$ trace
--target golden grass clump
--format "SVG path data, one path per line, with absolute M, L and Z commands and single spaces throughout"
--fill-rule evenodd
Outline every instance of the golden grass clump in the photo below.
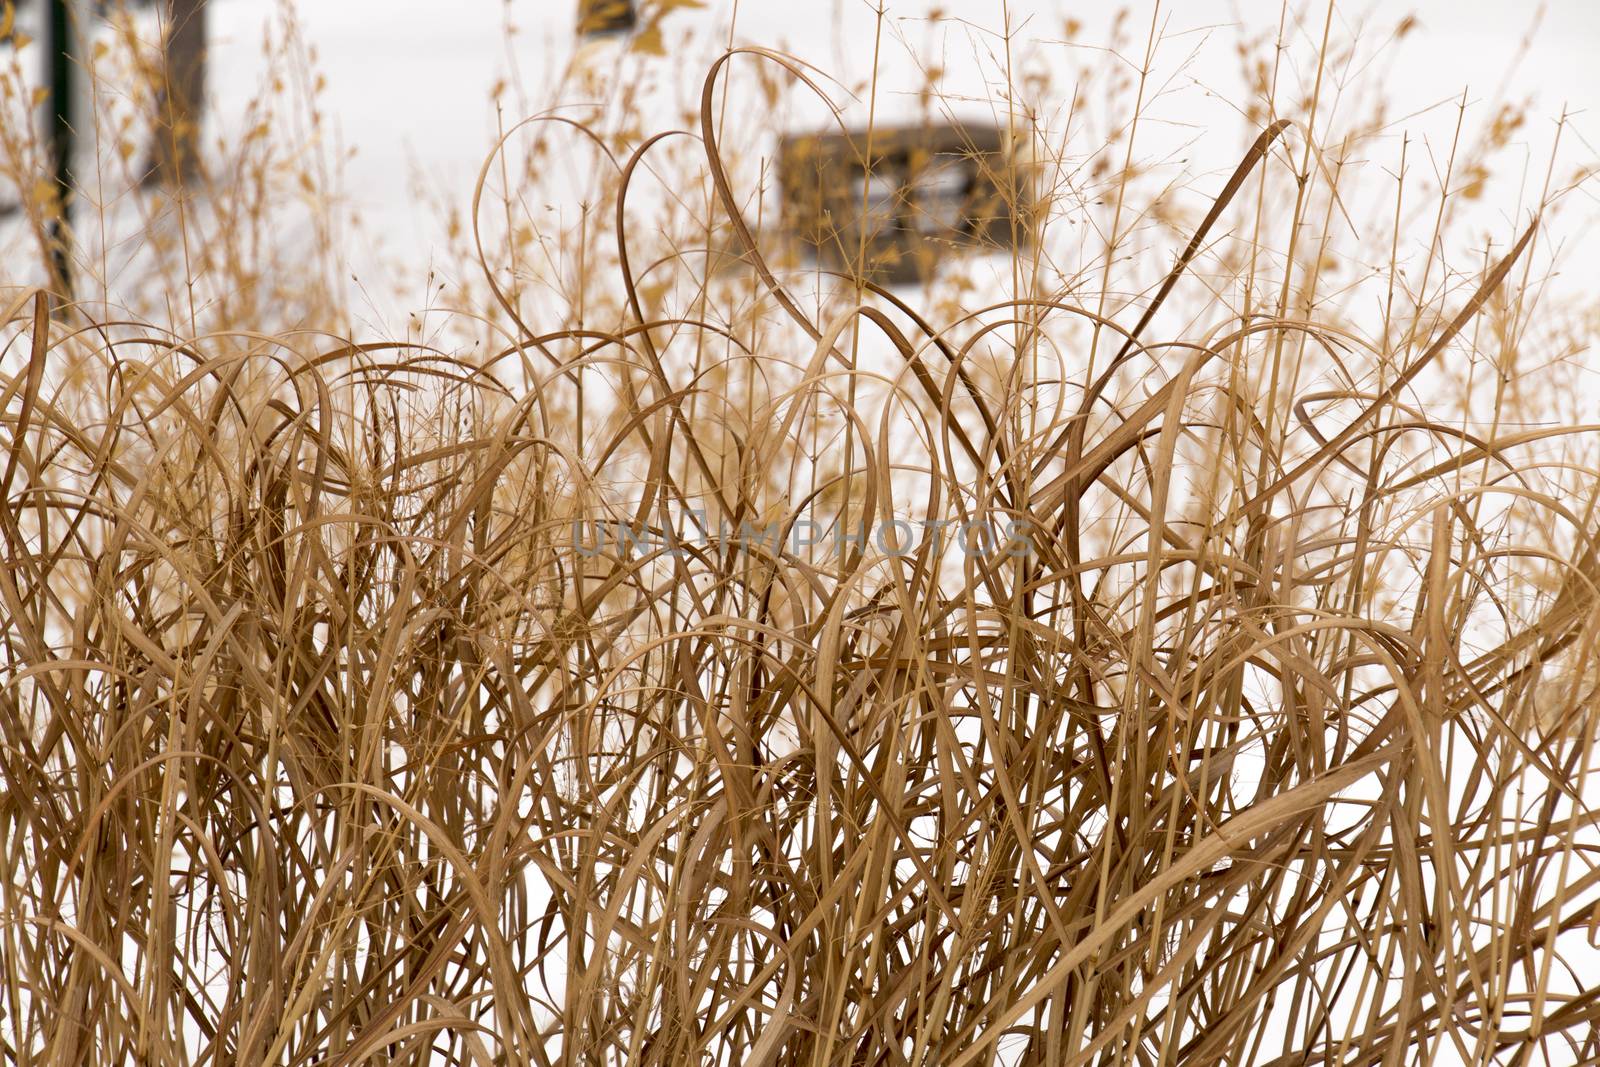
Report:
M 1148 74 L 1105 74 L 1106 99 L 1055 111 L 1020 54 L 1000 120 L 1027 144 L 1028 208 L 1010 254 L 949 263 L 918 292 L 807 267 L 762 215 L 773 202 L 754 133 L 723 108 L 734 78 L 775 111 L 822 79 L 779 52 L 735 49 L 710 65 L 686 136 L 652 137 L 619 111 L 509 127 L 456 234 L 483 271 L 399 341 L 240 322 L 241 299 L 134 318 L 15 283 L 0 302 L 0 777 L 0 1060 L 7 1064 L 584 1064 L 773 1067 L 1590 1063 L 1600 1057 L 1600 871 L 1592 764 L 1600 721 L 1600 426 L 1566 422 L 1594 312 L 1547 290 L 1553 229 L 1585 177 L 1552 176 L 1487 234 L 1450 225 L 1487 186 L 1510 119 L 1418 172 L 1388 120 L 1339 110 L 1368 55 L 1317 19 L 1308 64 L 1266 69 L 1240 112 L 1251 128 L 1237 155 L 1214 133 L 1189 150 L 1221 173 L 1153 164 L 1135 148 Z M 563 166 L 598 177 L 548 223 L 524 193 Z

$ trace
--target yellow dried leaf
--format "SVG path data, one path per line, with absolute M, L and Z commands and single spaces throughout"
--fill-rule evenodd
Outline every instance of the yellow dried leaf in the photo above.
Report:
M 636 35 L 631 44 L 631 48 L 635 51 L 643 54 L 659 56 L 666 56 L 666 51 L 663 37 L 658 23 L 653 21 Z

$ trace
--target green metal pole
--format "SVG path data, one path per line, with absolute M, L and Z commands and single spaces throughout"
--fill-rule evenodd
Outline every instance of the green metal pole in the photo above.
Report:
M 74 105 L 75 82 L 71 44 L 72 22 L 69 0 L 49 0 L 46 22 L 45 60 L 46 66 L 44 83 L 48 91 L 49 116 L 46 143 L 58 208 L 48 222 L 47 233 L 54 285 L 63 301 L 72 297 L 69 242 L 71 233 L 72 177 L 71 170 L 77 123 Z

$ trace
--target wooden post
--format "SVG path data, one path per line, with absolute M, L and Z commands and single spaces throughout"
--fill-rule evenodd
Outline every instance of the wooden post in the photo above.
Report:
M 153 139 L 151 166 L 145 177 L 145 182 L 177 187 L 190 181 L 199 174 L 200 133 L 205 97 L 207 29 L 207 0 L 164 0 L 163 80 L 159 93 L 160 109 Z
M 70 300 L 72 295 L 71 258 L 69 244 L 71 237 L 71 212 L 73 204 L 72 167 L 77 119 L 75 111 L 76 91 L 72 41 L 74 29 L 70 0 L 48 0 L 45 22 L 44 61 L 44 86 L 48 94 L 47 123 L 45 142 L 56 203 L 46 228 L 52 286 L 60 300 Z

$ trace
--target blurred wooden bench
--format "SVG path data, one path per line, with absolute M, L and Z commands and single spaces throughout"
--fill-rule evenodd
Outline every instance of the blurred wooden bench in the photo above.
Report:
M 786 229 L 824 263 L 879 282 L 902 283 L 928 280 L 943 257 L 959 250 L 1012 248 L 1025 237 L 1022 221 L 1026 192 L 1007 131 L 995 123 L 879 127 L 868 131 L 797 134 L 782 138 L 777 169 L 782 190 L 782 215 Z

